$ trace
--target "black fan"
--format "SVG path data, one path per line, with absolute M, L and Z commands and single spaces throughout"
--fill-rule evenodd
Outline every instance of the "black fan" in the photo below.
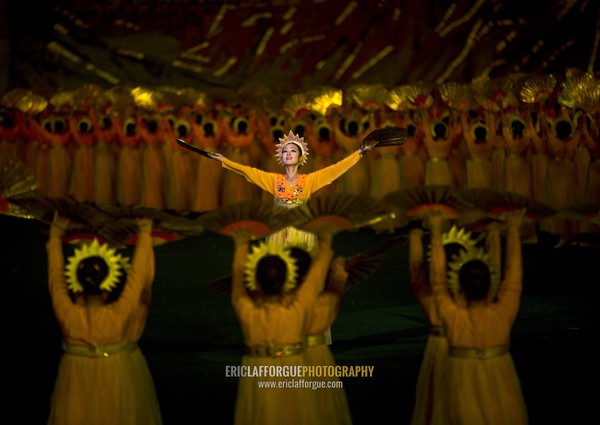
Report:
M 386 127 L 377 129 L 368 134 L 362 141 L 361 148 L 370 147 L 370 148 L 401 145 L 405 143 L 408 137 L 407 129 L 402 127 Z

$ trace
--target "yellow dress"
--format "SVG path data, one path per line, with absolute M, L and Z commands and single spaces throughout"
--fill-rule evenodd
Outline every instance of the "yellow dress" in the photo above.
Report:
M 334 164 L 322 169 L 306 174 L 300 174 L 292 187 L 287 182 L 284 174 L 269 172 L 241 164 L 224 157 L 222 161 L 223 168 L 236 172 L 247 180 L 273 196 L 275 204 L 284 207 L 293 208 L 306 203 L 315 192 L 333 182 L 356 164 L 362 157 L 361 153 L 357 151 Z M 316 239 L 314 234 L 289 226 L 268 237 L 285 244 L 291 244 L 303 242 L 307 244 L 315 243 Z
M 321 243 L 305 279 L 300 288 L 287 301 L 277 302 L 262 302 L 253 300 L 248 294 L 244 286 L 244 271 L 248 250 L 248 245 L 236 247 L 233 260 L 231 302 L 241 329 L 246 347 L 258 351 L 260 347 L 278 346 L 301 347 L 308 328 L 307 317 L 315 301 L 323 286 L 333 254 L 330 246 Z M 268 382 L 274 385 L 285 385 L 294 381 L 298 383 L 305 378 L 290 378 L 268 375 L 239 377 L 233 424 L 240 425 L 320 424 L 318 414 L 316 392 L 308 387 L 290 388 L 259 388 L 259 383 Z M 242 367 L 267 366 L 301 366 L 307 364 L 301 348 L 288 355 L 244 355 L 241 362 Z
M 95 121 L 94 125 L 97 130 L 97 139 L 94 148 L 94 189 L 95 203 L 99 205 L 107 205 L 114 204 L 116 199 L 115 193 L 116 189 L 116 171 L 117 167 L 116 152 L 116 131 L 114 127 L 104 125 L 109 122 L 105 120 L 103 121 Z
M 94 188 L 94 171 L 95 160 L 94 155 L 95 151 L 94 147 L 96 143 L 96 133 L 92 131 L 80 131 L 79 127 L 79 123 L 75 121 L 76 117 L 69 117 L 69 124 L 74 143 L 71 149 L 73 161 L 70 179 L 69 196 L 80 202 L 89 202 L 91 203 L 95 201 Z
M 167 185 L 166 166 L 165 159 L 163 155 L 163 149 L 161 145 L 164 139 L 163 132 L 163 125 L 159 118 L 152 118 L 158 122 L 157 129 L 153 131 L 147 124 L 140 127 L 141 172 L 140 203 L 141 206 L 155 209 L 166 209 L 166 197 Z
M 433 289 L 435 301 L 447 335 L 449 346 L 447 372 L 449 411 L 448 424 L 524 425 L 528 423 L 528 416 L 517 372 L 509 351 L 510 333 L 519 309 L 522 286 L 521 242 L 518 233 L 509 229 L 506 250 L 507 255 L 502 284 L 496 301 L 481 307 L 470 308 L 458 305 L 448 291 L 447 280 L 445 276 L 445 265 L 436 251 L 443 248 L 432 245 L 432 262 L 434 266 Z
M 200 155 L 196 160 L 196 172 L 192 189 L 191 207 L 191 211 L 198 212 L 204 212 L 213 210 L 221 206 L 221 190 L 223 178 L 223 170 L 219 163 L 209 158 Z M 214 134 L 208 134 L 204 132 L 204 127 L 192 122 L 192 127 L 195 139 L 200 148 L 212 152 L 217 150 L 220 144 L 220 132 L 215 123 L 214 128 Z
M 337 317 L 341 301 L 340 295 L 325 290 L 317 299 L 311 313 L 305 352 L 305 357 L 307 365 L 322 366 L 336 366 L 336 362 L 328 344 L 328 337 L 330 328 Z M 341 384 L 340 379 L 336 377 L 320 377 L 315 379 L 331 381 L 335 387 L 327 388 L 320 388 L 316 390 L 319 423 L 335 425 L 336 424 L 351 424 L 352 420 L 345 390 Z
M 117 158 L 116 179 L 116 201 L 121 206 L 136 206 L 140 204 L 141 168 L 140 134 L 137 128 L 137 124 L 132 118 L 128 118 L 123 124 L 115 117 L 115 126 L 117 130 L 117 139 L 119 146 Z M 125 128 L 129 128 L 129 131 Z
M 62 334 L 65 351 L 61 357 L 50 405 L 48 424 L 68 425 L 142 425 L 163 424 L 153 380 L 144 356 L 136 343 L 142 333 L 147 315 L 148 295 L 154 276 L 154 259 L 151 236 L 144 234 L 139 236 L 131 267 L 122 293 L 116 302 L 101 307 L 87 308 L 72 302 L 64 278 L 64 261 L 61 239 L 54 237 L 47 242 L 49 289 L 56 317 Z
M 409 261 L 411 289 L 426 319 L 429 331 L 418 375 L 415 393 L 415 398 L 410 425 L 428 425 L 432 424 L 446 425 L 448 413 L 448 399 L 446 365 L 448 357 L 448 342 L 433 297 L 433 293 L 425 275 L 425 269 L 423 265 L 423 251 L 421 238 L 410 233 L 409 238 Z

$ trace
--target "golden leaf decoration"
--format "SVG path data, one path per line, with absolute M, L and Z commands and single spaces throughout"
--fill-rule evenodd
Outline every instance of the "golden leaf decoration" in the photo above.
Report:
M 391 89 L 389 92 L 387 104 L 391 109 L 398 111 L 404 111 L 430 107 L 434 104 L 432 93 L 432 88 L 430 84 L 422 82 L 419 83 L 399 86 Z
M 475 102 L 470 85 L 467 85 L 454 82 L 449 82 L 443 84 L 438 87 L 438 91 L 444 103 L 449 107 L 453 109 L 466 112 L 475 108 Z
M 534 76 L 523 81 L 520 91 L 520 97 L 522 102 L 531 104 L 536 103 L 543 103 L 550 97 L 554 90 L 557 82 L 555 77 L 550 74 L 546 75 Z
M 37 114 L 45 110 L 48 104 L 48 100 L 42 96 L 35 93 L 29 90 L 20 88 L 16 88 L 5 93 L 2 97 L 2 104 L 8 107 L 17 109 L 25 113 Z

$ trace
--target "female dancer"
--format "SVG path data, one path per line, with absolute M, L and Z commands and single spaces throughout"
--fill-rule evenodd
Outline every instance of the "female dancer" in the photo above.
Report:
M 61 358 L 51 400 L 48 424 L 133 425 L 161 425 L 162 420 L 154 383 L 145 359 L 137 343 L 143 331 L 149 309 L 154 272 L 154 256 L 151 236 L 152 220 L 139 218 L 137 242 L 131 266 L 113 248 L 94 242 L 76 250 L 65 268 L 62 241 L 69 220 L 55 213 L 47 244 L 49 289 L 55 314 L 62 333 L 64 353 Z

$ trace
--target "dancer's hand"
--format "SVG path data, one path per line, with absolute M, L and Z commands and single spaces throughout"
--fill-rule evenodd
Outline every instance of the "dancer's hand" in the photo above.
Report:
M 153 225 L 153 220 L 149 218 L 139 218 L 135 220 L 138 227 L 138 232 L 141 234 L 151 234 Z
M 53 221 L 49 233 L 50 237 L 56 237 L 62 239 L 67 228 L 69 224 L 69 219 L 60 215 L 57 211 L 54 212 Z
M 367 151 L 370 151 L 373 147 L 373 145 L 371 144 L 366 144 L 360 147 L 359 146 L 358 152 L 362 154 L 363 153 Z
M 211 159 L 219 161 L 222 161 L 223 157 L 223 155 L 219 153 L 211 152 L 209 152 L 208 155 Z
M 248 230 L 244 228 L 240 228 L 240 229 L 235 230 L 232 235 L 233 237 L 235 246 L 240 246 L 247 245 L 250 241 L 252 238 L 252 233 Z
M 506 214 L 506 224 L 509 229 L 513 228 L 519 230 L 520 227 L 523 221 L 524 216 L 527 208 L 521 208 L 521 209 L 509 211 Z

